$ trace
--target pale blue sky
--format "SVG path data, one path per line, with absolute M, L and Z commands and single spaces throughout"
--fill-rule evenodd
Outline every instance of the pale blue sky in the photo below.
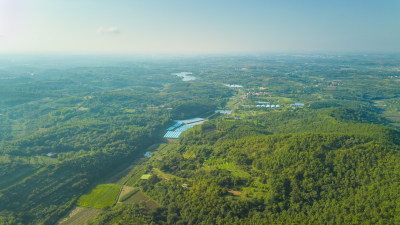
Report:
M 400 51 L 400 0 L 394 0 L 278 0 L 274 1 L 264 0 L 196 0 L 95 0 L 0 0 L 0 53 L 124 53 L 205 53 L 307 51 L 337 51 L 341 52 L 354 51 Z

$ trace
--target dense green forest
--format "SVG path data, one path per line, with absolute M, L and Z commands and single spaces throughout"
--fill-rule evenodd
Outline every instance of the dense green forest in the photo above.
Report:
M 0 60 L 0 224 L 60 224 L 75 209 L 96 208 L 95 214 L 83 220 L 82 224 L 356 224 L 400 224 L 400 134 L 398 129 L 400 123 L 398 55 L 349 55 L 338 57 L 331 55 L 263 55 L 248 57 L 196 57 L 156 59 L 118 59 L 80 58 L 74 59 L 52 58 Z M 166 128 L 181 120 L 194 117 L 207 118 L 206 122 L 184 132 L 178 140 L 162 139 Z M 104 207 L 100 209 L 92 206 L 89 194 L 102 187 L 112 187 L 112 195 L 105 196 Z M 191 71 L 197 80 L 185 81 L 172 74 L 181 71 Z M 230 109 L 232 113 L 226 115 L 215 113 L 215 109 Z M 143 158 L 143 153 L 151 151 L 151 158 Z M 241 85 L 232 88 L 228 84 Z
M 345 124 L 335 119 L 331 120 L 327 119 L 311 130 L 305 117 L 314 118 L 313 113 L 297 112 L 277 121 L 281 123 L 297 123 L 299 127 L 290 127 L 290 129 L 279 130 L 279 124 L 257 125 L 250 125 L 256 118 L 242 120 L 240 124 L 224 119 L 219 119 L 187 132 L 175 147 L 159 154 L 163 155 L 162 160 L 155 159 L 148 164 L 150 168 L 158 168 L 166 173 L 174 175 L 174 179 L 166 180 L 156 174 L 149 180 L 141 180 L 134 184 L 162 206 L 153 211 L 144 210 L 142 205 L 122 205 L 105 212 L 90 224 L 124 224 L 135 221 L 159 224 L 295 224 L 323 223 L 336 224 L 394 224 L 399 222 L 399 204 L 400 196 L 399 187 L 400 169 L 399 159 L 398 131 L 384 126 L 372 124 L 360 124 L 356 119 Z M 324 112 L 320 111 L 316 114 L 329 118 L 336 109 Z M 333 128 L 337 126 L 345 127 L 346 131 Z M 271 129 L 277 132 L 265 134 Z M 181 186 L 189 183 L 187 188 Z

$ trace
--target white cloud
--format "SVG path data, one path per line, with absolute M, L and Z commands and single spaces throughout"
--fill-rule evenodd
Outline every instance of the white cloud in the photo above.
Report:
M 111 27 L 105 28 L 101 26 L 97 28 L 97 33 L 104 34 L 119 34 L 120 32 L 118 28 L 118 27 L 113 26 Z

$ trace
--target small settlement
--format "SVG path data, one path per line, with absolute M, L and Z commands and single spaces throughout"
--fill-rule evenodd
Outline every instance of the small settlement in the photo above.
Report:
M 167 132 L 164 136 L 164 138 L 173 139 L 177 139 L 182 133 L 188 129 L 197 125 L 201 124 L 206 121 L 205 119 L 201 118 L 191 118 L 193 119 L 182 120 L 178 120 L 174 122 L 178 122 L 165 130 L 167 130 Z

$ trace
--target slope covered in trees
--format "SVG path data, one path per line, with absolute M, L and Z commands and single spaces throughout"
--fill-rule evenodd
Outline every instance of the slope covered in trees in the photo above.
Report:
M 399 223 L 399 166 L 400 91 L 398 84 L 400 74 L 397 63 L 400 57 L 395 55 L 345 56 L 262 56 L 208 57 L 154 59 L 128 59 L 112 61 L 95 59 L 86 59 L 75 65 L 70 61 L 55 58 L 50 62 L 39 58 L 33 63 L 0 61 L 0 224 L 53 224 L 75 207 L 79 198 L 90 193 L 96 186 L 107 183 L 123 170 L 130 175 L 119 184 L 121 190 L 135 190 L 136 195 L 111 207 L 105 207 L 93 224 L 147 224 L 223 224 L 242 223 L 246 224 L 285 223 Z M 165 129 L 180 119 L 188 119 L 192 117 L 205 117 L 208 121 L 200 126 L 188 129 L 178 140 L 162 140 Z M 186 82 L 172 73 L 190 70 L 197 79 Z M 215 109 L 229 109 L 233 114 L 225 115 L 215 113 Z M 151 158 L 141 161 L 144 151 L 151 151 Z M 141 164 L 130 170 L 131 166 L 139 160 Z M 161 142 L 163 146 L 154 151 Z
M 232 94 L 232 90 L 219 85 L 207 83 L 186 83 L 164 71 L 160 74 L 154 69 L 141 69 L 130 66 L 106 67 L 62 68 L 58 70 L 33 68 L 38 71 L 36 76 L 27 76 L 22 72 L 11 70 L 0 83 L 0 224 L 54 224 L 72 208 L 76 205 L 77 199 L 88 192 L 99 183 L 104 182 L 118 171 L 131 165 L 133 161 L 143 156 L 144 150 L 154 143 L 159 141 L 166 126 L 172 123 L 172 119 L 181 116 L 196 116 L 211 112 L 225 102 L 224 98 Z M 217 86 L 218 90 L 210 92 Z M 190 107 L 196 105 L 195 111 Z
M 239 123 L 220 119 L 209 123 L 188 132 L 172 150 L 160 153 L 163 159 L 155 159 L 149 163 L 150 168 L 157 168 L 180 179 L 165 180 L 155 174 L 151 180 L 141 180 L 135 184 L 153 199 L 160 203 L 161 207 L 151 212 L 141 205 L 121 205 L 104 213 L 93 221 L 92 224 L 134 223 L 177 224 L 304 224 L 312 223 L 349 224 L 391 224 L 399 222 L 400 157 L 397 142 L 399 136 L 396 130 L 380 125 L 358 123 L 360 119 L 345 122 L 336 120 L 333 113 L 341 109 L 330 109 L 316 112 L 296 111 L 286 117 L 283 113 L 278 123 L 299 124 L 291 129 L 277 129 L 281 126 L 260 119 L 268 115 L 243 120 Z M 316 113 L 324 120 L 311 130 L 307 118 L 315 118 Z M 332 129 L 339 124 L 341 129 Z

